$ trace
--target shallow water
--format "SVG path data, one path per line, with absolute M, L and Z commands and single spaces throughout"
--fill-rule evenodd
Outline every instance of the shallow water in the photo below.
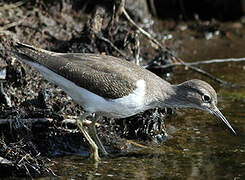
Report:
M 102 158 L 102 161 L 96 165 L 92 163 L 85 157 L 72 156 L 53 159 L 56 163 L 52 168 L 56 174 L 64 178 L 107 179 L 144 179 L 148 178 L 155 179 L 209 179 L 245 179 L 245 124 L 244 120 L 245 114 L 245 93 L 244 89 L 238 93 L 243 93 L 243 97 L 235 97 L 232 92 L 237 91 L 233 87 L 232 89 L 220 90 L 219 96 L 220 101 L 219 106 L 229 121 L 237 132 L 238 136 L 233 136 L 212 116 L 202 112 L 193 110 L 185 110 L 183 114 L 177 117 L 172 118 L 166 122 L 169 129 L 175 128 L 176 133 L 169 133 L 174 137 L 161 146 L 154 145 L 148 149 L 144 149 L 126 154 L 121 154 L 113 155 L 109 158 Z
M 220 85 L 200 75 L 193 72 L 184 70 L 183 67 L 176 68 L 172 82 L 179 83 L 187 79 L 198 78 L 207 81 L 213 85 L 218 93 L 219 108 L 239 135 L 234 136 L 220 123 L 213 117 L 207 113 L 195 110 L 183 110 L 176 116 L 166 120 L 167 129 L 172 138 L 162 145 L 149 145 L 149 148 L 135 151 L 125 154 L 114 154 L 110 157 L 102 158 L 101 162 L 94 164 L 85 157 L 72 156 L 56 158 L 52 159 L 54 164 L 51 167 L 54 172 L 63 179 L 71 179 L 75 178 L 86 179 L 245 179 L 245 87 L 228 87 Z M 202 60 L 213 58 L 240 57 L 245 57 L 245 41 L 243 36 L 241 39 L 235 37 L 232 39 L 214 39 L 212 40 L 200 39 L 185 40 L 182 48 L 187 49 L 180 55 L 185 61 Z M 245 62 L 238 63 L 227 63 L 203 65 L 201 67 L 216 76 L 224 80 L 241 85 L 245 85 Z

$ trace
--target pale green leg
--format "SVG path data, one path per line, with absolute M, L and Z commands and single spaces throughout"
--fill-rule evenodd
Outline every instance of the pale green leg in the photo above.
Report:
M 100 161 L 100 158 L 98 152 L 98 147 L 93 140 L 89 135 L 85 129 L 84 130 L 83 124 L 83 120 L 87 119 L 85 118 L 91 113 L 85 112 L 81 117 L 81 118 L 77 120 L 77 125 L 81 131 L 88 142 L 91 149 L 91 152 L 90 157 L 94 159 L 94 161 Z
M 89 127 L 89 132 L 98 146 L 101 151 L 102 151 L 103 155 L 106 155 L 104 156 L 108 155 L 108 153 L 105 149 L 97 134 L 97 131 L 95 125 L 97 121 L 99 118 L 99 116 L 96 116 L 93 120 Z

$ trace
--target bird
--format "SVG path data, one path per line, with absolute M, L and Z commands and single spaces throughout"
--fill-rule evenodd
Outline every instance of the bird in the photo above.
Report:
M 122 118 L 129 117 L 149 109 L 166 107 L 171 108 L 192 108 L 201 110 L 209 113 L 213 115 L 223 122 L 232 134 L 236 135 L 235 131 L 230 124 L 217 107 L 217 93 L 211 85 L 204 81 L 196 79 L 189 80 L 176 85 L 171 84 L 148 70 L 140 66 L 126 60 L 108 55 L 87 53 L 57 53 L 19 42 L 15 42 L 12 52 L 17 59 L 29 65 L 37 70 L 49 81 L 54 83 L 62 89 L 79 105 L 83 108 L 84 112 L 76 122 L 78 127 L 88 142 L 90 149 L 90 157 L 95 161 L 99 161 L 100 157 L 98 151 L 99 149 L 104 155 L 108 155 L 108 153 L 97 135 L 95 124 L 99 117 Z M 93 119 L 88 131 L 83 127 L 83 122 L 87 117 L 93 113 L 96 115 Z

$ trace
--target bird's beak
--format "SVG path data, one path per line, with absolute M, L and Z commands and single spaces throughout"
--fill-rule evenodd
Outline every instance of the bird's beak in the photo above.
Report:
M 215 115 L 218 119 L 222 121 L 230 131 L 232 134 L 237 135 L 235 131 L 227 120 L 219 110 L 216 106 L 211 110 L 211 114 Z

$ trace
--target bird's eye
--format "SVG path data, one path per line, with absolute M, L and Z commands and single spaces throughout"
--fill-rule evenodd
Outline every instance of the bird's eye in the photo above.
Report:
M 211 97 L 209 95 L 205 94 L 202 96 L 202 100 L 207 103 L 211 102 Z

